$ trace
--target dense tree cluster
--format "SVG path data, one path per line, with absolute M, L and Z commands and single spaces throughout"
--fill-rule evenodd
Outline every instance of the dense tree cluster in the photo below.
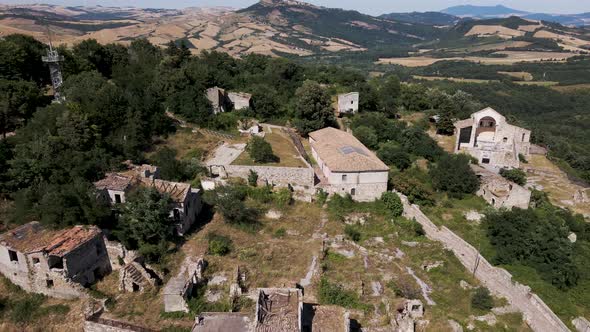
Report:
M 574 262 L 574 245 L 568 240 L 569 228 L 563 217 L 563 212 L 558 213 L 552 210 L 529 209 L 525 210 L 515 208 L 511 211 L 503 211 L 487 213 L 484 223 L 487 230 L 487 234 L 492 244 L 496 249 L 496 255 L 494 259 L 497 264 L 511 264 L 520 263 L 534 268 L 544 280 L 562 289 L 566 289 L 576 285 L 580 275 L 580 267 Z

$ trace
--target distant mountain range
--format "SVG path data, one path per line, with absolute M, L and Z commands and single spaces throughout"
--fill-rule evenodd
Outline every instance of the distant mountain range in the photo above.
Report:
M 524 14 L 505 7 L 494 7 L 493 11 L 463 6 L 457 10 L 447 9 L 462 16 L 439 12 L 390 14 L 376 17 L 349 10 L 322 7 L 295 0 L 262 0 L 252 6 L 239 10 L 221 7 L 213 8 L 187 8 L 180 10 L 104 7 L 71 7 L 51 5 L 0 5 L 0 37 L 15 33 L 26 34 L 47 42 L 47 27 L 51 32 L 53 44 L 73 45 L 87 39 L 95 39 L 102 44 L 113 43 L 127 44 L 138 38 L 146 38 L 155 45 L 163 46 L 170 42 L 183 43 L 196 55 L 204 50 L 215 50 L 237 56 L 253 53 L 276 56 L 340 59 L 377 59 L 383 57 L 402 57 L 416 51 L 456 50 L 455 54 L 468 52 L 482 55 L 505 50 L 528 51 L 568 52 L 572 54 L 586 54 L 590 48 L 590 29 L 564 27 L 554 23 L 529 21 L 519 17 L 479 18 L 488 15 Z
M 525 19 L 534 20 L 538 20 L 557 23 L 568 26 L 583 26 L 590 25 L 590 13 L 568 14 L 534 13 L 515 9 L 500 5 L 494 6 L 459 5 L 447 8 L 439 12 L 421 12 L 384 14 L 381 17 L 389 19 L 394 19 L 407 22 L 437 25 L 451 25 L 456 23 L 463 19 L 477 19 L 506 18 L 512 16 L 517 16 Z

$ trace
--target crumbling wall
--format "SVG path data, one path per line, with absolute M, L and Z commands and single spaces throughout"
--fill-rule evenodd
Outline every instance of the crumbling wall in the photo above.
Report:
M 112 269 L 114 271 L 118 270 L 128 264 L 132 262 L 138 257 L 136 252 L 131 250 L 127 250 L 122 244 L 116 241 L 110 241 L 104 238 L 106 248 Z
M 170 279 L 164 288 L 163 292 L 164 308 L 165 312 L 189 312 L 187 301 L 188 297 L 192 291 L 193 287 L 204 281 L 202 274 L 206 266 L 206 261 L 202 258 L 187 257 L 183 263 L 179 272 L 176 276 Z
M 524 321 L 530 326 L 533 331 L 570 331 L 567 327 L 551 309 L 535 294 L 531 292 L 530 288 L 512 280 L 512 276 L 506 270 L 492 266 L 475 248 L 444 226 L 440 229 L 425 216 L 417 205 L 411 205 L 405 195 L 398 193 L 404 205 L 404 216 L 421 224 L 428 238 L 442 243 L 447 249 L 451 250 L 463 265 L 471 271 L 477 266 L 474 274 L 494 295 L 506 298 L 510 304 L 522 312 Z
M 260 181 L 268 181 L 269 184 L 281 185 L 285 186 L 289 185 L 294 186 L 300 186 L 306 188 L 312 188 L 314 184 L 314 171 L 310 166 L 298 168 L 296 167 L 284 167 L 262 166 L 252 166 L 230 165 L 226 165 L 225 169 L 229 177 L 238 177 L 247 179 L 251 169 L 257 173 Z

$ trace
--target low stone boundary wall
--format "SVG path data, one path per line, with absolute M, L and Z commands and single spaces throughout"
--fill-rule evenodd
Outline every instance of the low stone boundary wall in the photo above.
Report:
M 544 332 L 571 331 L 560 319 L 536 294 L 532 293 L 529 287 L 512 280 L 512 275 L 508 271 L 493 266 L 472 246 L 445 226 L 439 228 L 415 205 L 410 204 L 405 195 L 398 193 L 404 205 L 404 216 L 414 220 L 422 225 L 429 239 L 441 242 L 447 249 L 451 250 L 468 271 L 472 273 L 476 267 L 475 276 L 495 295 L 506 298 L 510 304 L 522 312 L 523 318 L 533 331 Z
M 310 167 L 299 168 L 295 167 L 285 167 L 263 166 L 253 166 L 231 165 L 226 165 L 225 169 L 229 177 L 238 177 L 247 179 L 251 170 L 257 173 L 261 181 L 267 180 L 269 184 L 299 186 L 311 188 L 314 186 L 314 170 Z
M 84 324 L 84 332 L 156 332 L 153 330 L 138 326 L 125 322 L 103 318 L 98 316 L 94 316 L 87 319 Z

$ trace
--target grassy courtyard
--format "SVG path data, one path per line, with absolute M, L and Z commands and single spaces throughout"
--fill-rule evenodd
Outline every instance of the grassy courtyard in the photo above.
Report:
M 268 163 L 257 163 L 252 159 L 247 151 L 244 151 L 233 163 L 234 165 L 257 166 L 270 166 L 293 167 L 306 167 L 306 165 L 299 154 L 288 135 L 279 129 L 273 128 L 269 131 L 267 126 L 265 129 L 266 134 L 264 138 L 267 142 L 271 144 L 273 152 L 278 158 L 278 162 Z

